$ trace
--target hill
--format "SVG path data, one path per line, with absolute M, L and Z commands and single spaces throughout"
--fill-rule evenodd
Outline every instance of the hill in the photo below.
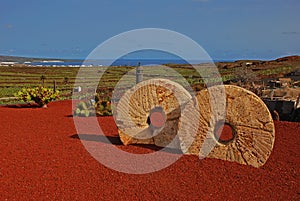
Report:
M 47 58 L 36 58 L 26 57 L 10 56 L 0 56 L 0 62 L 16 62 L 20 63 L 29 62 L 41 62 L 45 60 L 50 61 L 55 60 L 59 60 L 65 62 L 77 62 L 82 60 L 76 59 L 63 59 Z

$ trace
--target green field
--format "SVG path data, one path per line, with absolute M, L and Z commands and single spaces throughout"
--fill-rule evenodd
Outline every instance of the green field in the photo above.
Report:
M 55 80 L 57 89 L 60 91 L 63 98 L 71 98 L 71 94 L 76 80 L 76 84 L 86 89 L 93 88 L 94 83 L 97 83 L 97 92 L 106 95 L 111 95 L 112 90 L 120 80 L 122 77 L 122 85 L 124 88 L 132 86 L 135 81 L 135 67 L 108 67 L 105 71 L 104 67 L 84 67 L 80 68 L 76 67 L 36 67 L 22 66 L 18 67 L 0 66 L 0 104 L 14 102 L 10 100 L 7 102 L 6 97 L 14 97 L 14 93 L 25 87 L 34 87 L 43 84 L 47 87 L 53 87 Z M 170 79 L 181 83 L 183 80 L 194 86 L 198 85 L 201 89 L 204 83 L 203 79 L 195 69 L 190 66 L 185 65 L 176 65 L 172 64 L 164 68 L 152 67 L 144 67 L 144 79 L 154 78 L 156 77 Z M 255 75 L 258 77 L 266 76 L 271 77 L 275 77 L 279 74 L 285 74 L 290 72 L 295 68 L 292 66 L 269 66 L 255 71 Z M 228 81 L 235 78 L 235 72 L 237 68 L 229 68 L 231 69 L 220 68 L 219 71 L 222 76 L 222 81 Z M 210 67 L 204 65 L 201 69 L 201 75 L 207 75 L 206 79 L 212 82 L 220 81 L 212 71 Z M 79 69 L 83 76 L 79 77 L 78 76 Z M 44 76 L 44 80 L 40 79 Z M 101 75 L 101 81 L 99 79 Z M 182 79 L 183 76 L 186 79 Z
M 55 79 L 57 89 L 61 92 L 62 96 L 66 98 L 71 98 L 71 94 L 76 79 L 76 85 L 80 86 L 83 88 L 88 89 L 93 88 L 94 83 L 98 84 L 96 91 L 105 95 L 110 94 L 113 89 L 122 77 L 122 86 L 126 88 L 132 86 L 135 82 L 135 67 L 108 67 L 105 71 L 104 67 L 86 67 L 82 68 L 74 67 L 30 67 L 26 66 L 18 67 L 14 67 L 0 66 L 0 103 L 6 103 L 3 98 L 14 97 L 14 93 L 25 87 L 34 87 L 43 84 L 47 87 L 53 87 Z M 177 67 L 170 68 L 144 67 L 144 79 L 148 79 L 157 77 L 169 79 L 180 82 L 183 76 L 190 84 L 203 83 L 202 79 L 194 69 L 190 67 Z M 77 77 L 79 70 L 82 76 Z M 44 80 L 40 79 L 43 75 Z M 98 79 L 102 76 L 101 80 Z

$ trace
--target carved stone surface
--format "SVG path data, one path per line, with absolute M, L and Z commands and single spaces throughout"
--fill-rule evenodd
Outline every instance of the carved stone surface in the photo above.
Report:
M 131 144 L 154 144 L 161 147 L 177 148 L 180 149 L 179 140 L 177 136 L 179 118 L 181 114 L 182 107 L 191 99 L 191 95 L 178 83 L 164 79 L 152 79 L 150 80 L 144 81 L 138 84 L 124 94 L 120 100 L 117 107 L 116 121 L 118 126 L 119 133 L 121 141 L 126 145 Z
M 243 164 L 251 165 L 255 167 L 259 167 L 265 163 L 270 155 L 273 148 L 275 137 L 275 133 L 274 124 L 270 113 L 268 109 L 261 99 L 251 92 L 239 87 L 231 85 L 224 85 L 222 91 L 222 86 L 215 86 L 210 88 L 212 93 L 211 99 L 208 89 L 199 92 L 194 99 L 190 101 L 182 112 L 179 123 L 180 129 L 178 133 L 180 141 L 181 148 L 184 153 L 198 155 L 201 157 L 207 156 L 213 158 L 237 162 Z M 215 133 L 218 126 L 221 123 L 224 122 L 231 127 L 233 136 L 231 140 L 225 141 L 220 140 Z M 225 111 L 226 115 L 222 115 L 222 111 L 213 115 L 212 109 L 210 103 L 217 100 L 223 96 L 226 100 L 224 103 L 226 107 Z M 218 104 L 221 107 L 223 103 Z

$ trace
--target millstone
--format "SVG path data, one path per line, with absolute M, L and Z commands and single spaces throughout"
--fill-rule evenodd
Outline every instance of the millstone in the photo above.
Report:
M 116 115 L 116 121 L 120 138 L 124 145 L 133 144 L 154 144 L 161 147 L 177 148 L 180 149 L 179 140 L 177 135 L 179 118 L 181 115 L 181 108 L 192 98 L 188 91 L 183 88 L 180 84 L 166 79 L 149 79 L 151 80 L 144 81 L 138 84 L 126 92 L 121 98 L 117 106 Z
M 178 133 L 180 141 L 181 148 L 184 153 L 198 155 L 201 157 L 209 156 L 208 157 L 237 162 L 243 164 L 251 165 L 257 168 L 266 162 L 272 151 L 275 138 L 274 124 L 270 113 L 268 109 L 261 99 L 253 93 L 245 89 L 231 85 L 225 85 L 223 92 L 226 98 L 226 115 L 224 119 L 212 116 L 212 112 L 210 104 L 211 100 L 207 89 L 199 92 L 194 99 L 190 101 L 182 112 L 180 119 L 180 129 Z M 215 86 L 211 88 L 212 92 L 216 92 L 217 96 L 213 96 L 216 101 L 218 96 L 222 95 L 221 86 Z

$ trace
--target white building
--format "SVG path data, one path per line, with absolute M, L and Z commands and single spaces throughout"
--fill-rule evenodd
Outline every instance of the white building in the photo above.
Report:
M 8 61 L 6 62 L 0 62 L 0 66 L 12 66 L 19 63 L 17 62 Z

